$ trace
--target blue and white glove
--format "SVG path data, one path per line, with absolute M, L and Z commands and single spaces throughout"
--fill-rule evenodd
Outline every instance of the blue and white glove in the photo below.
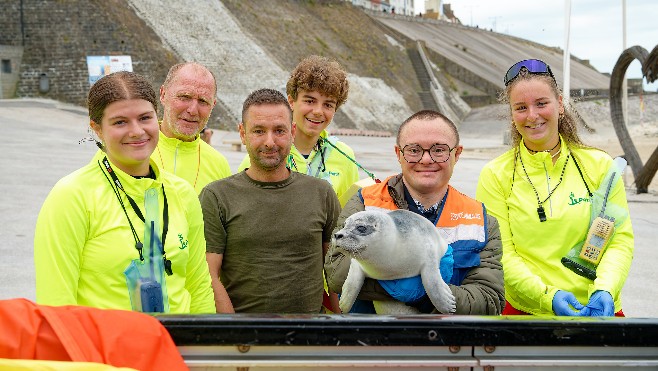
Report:
M 588 303 L 585 308 L 581 312 L 581 316 L 614 316 L 614 301 L 610 293 L 603 290 L 595 291 L 590 298 Z
M 582 315 L 577 311 L 579 311 L 586 307 L 584 307 L 576 298 L 571 292 L 566 291 L 562 290 L 558 290 L 554 296 L 552 302 L 552 308 L 554 313 L 559 316 L 578 316 Z

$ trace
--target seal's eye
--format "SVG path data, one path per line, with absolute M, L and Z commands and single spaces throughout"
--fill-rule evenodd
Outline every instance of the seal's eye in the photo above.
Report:
M 360 225 L 355 228 L 358 233 L 362 234 L 366 234 L 368 232 L 368 228 L 367 227 L 363 225 Z

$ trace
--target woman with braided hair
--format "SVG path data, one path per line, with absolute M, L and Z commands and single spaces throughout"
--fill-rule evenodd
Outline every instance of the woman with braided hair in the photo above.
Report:
M 96 142 L 99 149 L 89 164 L 59 180 L 43 204 L 36 225 L 34 244 L 37 303 L 48 305 L 81 305 L 102 308 L 136 310 L 148 312 L 197 313 L 215 313 L 215 307 L 205 255 L 202 212 L 196 193 L 187 182 L 160 169 L 150 158 L 158 142 L 159 128 L 156 113 L 157 95 L 145 77 L 131 72 L 117 72 L 100 78 L 91 88 L 88 97 L 90 127 L 100 140 Z M 151 278 L 160 275 L 161 279 L 135 281 L 130 275 L 151 263 Z

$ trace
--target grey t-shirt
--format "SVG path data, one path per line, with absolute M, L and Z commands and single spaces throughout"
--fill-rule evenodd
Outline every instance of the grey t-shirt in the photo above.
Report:
M 265 183 L 252 180 L 244 171 L 230 177 L 210 183 L 201 192 L 200 199 L 204 216 L 204 224 L 207 252 L 223 254 L 220 279 L 227 291 L 237 313 L 317 313 L 321 310 L 323 285 L 323 258 L 322 243 L 330 241 L 340 210 L 340 204 L 329 182 L 295 172 L 282 182 Z

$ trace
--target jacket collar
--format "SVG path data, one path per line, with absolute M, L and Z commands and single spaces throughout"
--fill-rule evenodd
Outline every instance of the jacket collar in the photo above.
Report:
M 393 199 L 396 205 L 401 209 L 408 209 L 408 205 L 405 199 L 404 194 L 404 185 L 402 172 L 398 174 L 393 176 L 388 179 L 387 185 L 389 193 Z
M 180 139 L 167 137 L 160 130 L 159 135 L 159 141 L 158 146 L 174 151 L 174 150 L 178 150 L 180 152 L 196 152 L 198 149 L 200 138 L 201 137 L 197 135 L 194 141 L 189 142 L 181 141 Z
M 545 152 L 531 153 L 526 147 L 522 139 L 518 147 L 519 153 L 523 162 L 526 167 L 537 168 L 545 168 L 550 169 L 556 166 L 561 168 L 566 160 L 567 156 L 571 151 L 567 143 L 560 134 L 561 150 L 558 156 L 558 160 L 553 164 L 550 153 Z
M 162 173 L 157 164 L 151 158 L 149 162 L 155 174 L 156 179 L 146 178 L 137 179 L 126 173 L 120 169 L 110 161 L 111 168 L 117 176 L 126 193 L 136 199 L 143 199 L 145 190 L 150 188 L 161 187 L 163 182 Z M 106 157 L 106 153 L 99 149 L 94 156 L 91 162 L 95 166 L 111 179 L 102 162 L 103 158 Z

